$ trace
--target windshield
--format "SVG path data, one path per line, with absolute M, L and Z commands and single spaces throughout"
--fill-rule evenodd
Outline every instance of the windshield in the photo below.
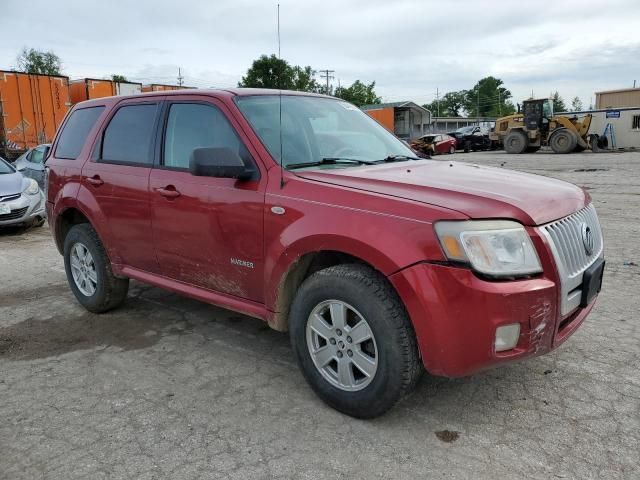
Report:
M 432 142 L 437 137 L 433 135 L 429 135 L 431 136 L 425 136 L 421 137 L 421 141 L 422 140 L 426 142 Z
M 282 161 L 283 166 L 306 164 L 316 164 L 327 158 L 345 158 L 364 161 L 381 160 L 394 155 L 415 157 L 414 153 L 392 134 L 358 108 L 344 101 L 322 97 L 265 95 L 240 97 L 236 99 L 238 106 L 273 158 L 278 162 Z M 280 98 L 282 102 L 282 132 L 279 131 L 280 119 Z M 280 149 L 280 137 L 283 141 Z M 359 165 L 355 162 L 349 165 Z M 348 166 L 340 163 L 341 167 Z
M 0 158 L 0 174 L 10 174 L 15 173 L 15 169 L 7 162 L 1 157 Z
M 468 126 L 466 127 L 462 127 L 455 131 L 465 134 L 470 134 L 474 132 L 475 126 Z

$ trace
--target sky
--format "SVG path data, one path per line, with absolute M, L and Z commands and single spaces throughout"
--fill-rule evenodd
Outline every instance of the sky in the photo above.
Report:
M 333 84 L 347 85 L 357 80 L 376 83 L 376 91 L 384 101 L 410 100 L 422 105 L 449 91 L 472 88 L 479 79 L 489 75 L 501 78 L 513 96 L 514 103 L 531 96 L 544 97 L 557 90 L 567 103 L 577 95 L 587 108 L 595 91 L 640 85 L 640 2 L 636 0 L 579 1 L 563 0 L 530 2 L 487 0 L 418 1 L 364 0 L 280 0 L 281 56 L 293 65 L 309 65 L 315 70 L 335 70 Z M 0 28 L 4 32 L 0 44 L 0 70 L 15 67 L 17 54 L 24 47 L 54 51 L 63 61 L 63 73 L 71 78 L 104 78 L 116 73 L 143 83 L 176 83 L 180 67 L 186 85 L 200 87 L 234 87 L 252 63 L 259 55 L 277 53 L 277 0 L 183 0 L 167 2 L 160 0 L 113 0 L 98 2 L 83 0 L 0 0 Z

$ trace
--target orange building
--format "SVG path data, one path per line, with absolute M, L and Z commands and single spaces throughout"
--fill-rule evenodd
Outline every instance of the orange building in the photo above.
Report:
M 59 76 L 39 75 L 6 71 L 0 71 L 0 151 L 7 157 L 13 158 L 25 150 L 39 144 L 51 142 L 70 107 L 69 84 L 69 77 Z

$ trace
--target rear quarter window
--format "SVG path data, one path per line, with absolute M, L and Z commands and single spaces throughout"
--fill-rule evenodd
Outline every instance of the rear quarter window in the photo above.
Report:
M 73 111 L 60 133 L 56 146 L 55 157 L 59 158 L 75 160 L 79 155 L 87 139 L 89 133 L 104 110 L 105 106 L 98 106 L 96 107 L 84 108 Z

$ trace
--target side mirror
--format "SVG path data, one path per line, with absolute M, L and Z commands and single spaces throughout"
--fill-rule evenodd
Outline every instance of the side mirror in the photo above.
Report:
M 232 178 L 240 180 L 250 180 L 253 176 L 253 171 L 245 166 L 244 162 L 237 153 L 228 148 L 213 148 L 207 147 L 193 149 L 189 164 L 190 173 L 195 176 L 205 176 L 223 178 Z
M 45 163 L 48 157 L 51 150 L 51 146 L 47 146 L 44 148 L 43 155 L 43 164 Z

